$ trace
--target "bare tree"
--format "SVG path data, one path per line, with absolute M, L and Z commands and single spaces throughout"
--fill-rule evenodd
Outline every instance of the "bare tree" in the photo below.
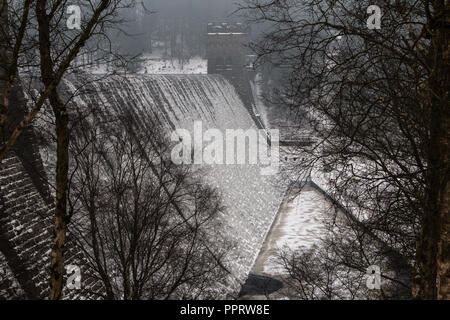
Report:
M 64 264 L 63 256 L 67 225 L 67 203 L 69 156 L 69 114 L 65 103 L 61 98 L 58 92 L 58 87 L 63 77 L 70 68 L 71 63 L 75 60 L 90 39 L 102 40 L 108 39 L 106 29 L 111 28 L 120 21 L 117 15 L 118 10 L 125 7 L 129 7 L 133 4 L 133 0 L 98 0 L 86 1 L 79 4 L 83 14 L 80 29 L 71 31 L 67 29 L 66 20 L 68 0 L 37 0 L 11 1 L 3 0 L 1 6 L 2 28 L 1 26 L 2 54 L 6 59 L 2 63 L 2 82 L 0 86 L 2 90 L 0 110 L 0 128 L 2 132 L 2 139 L 0 149 L 0 162 L 15 144 L 22 133 L 30 124 L 43 107 L 44 103 L 48 100 L 54 114 L 57 145 L 56 182 L 56 206 L 54 224 L 54 236 L 52 244 L 50 274 L 50 299 L 60 299 L 62 295 Z M 29 67 L 32 72 L 38 75 L 42 88 L 29 110 L 19 119 L 15 119 L 13 129 L 8 132 L 4 130 L 11 113 L 9 109 L 11 90 L 16 87 L 20 86 L 18 76 L 19 68 Z M 18 31 L 9 29 L 10 24 L 18 27 Z M 31 10 L 34 5 L 35 11 Z
M 325 233 L 323 239 L 318 239 L 316 244 L 311 248 L 305 251 L 294 251 L 287 249 L 281 249 L 277 256 L 277 262 L 284 271 L 282 278 L 283 282 L 287 284 L 287 289 L 283 293 L 292 299 L 313 300 L 322 300 L 387 299 L 406 299 L 410 297 L 410 281 L 411 267 L 405 257 L 392 250 L 387 244 L 382 245 L 380 240 L 369 231 L 364 231 L 363 226 L 350 221 L 349 217 L 341 212 L 325 223 Z M 380 267 L 380 289 L 370 290 L 366 285 L 368 278 L 367 270 L 374 265 Z
M 320 256 L 328 251 L 312 250 L 305 252 L 280 251 L 279 256 L 279 264 L 287 273 L 283 276 L 283 280 L 287 285 L 287 289 L 283 293 L 291 299 L 312 300 L 353 299 L 364 299 L 370 297 L 366 290 L 362 287 L 363 282 L 362 277 L 358 274 L 352 274 L 343 268 L 322 256 Z
M 249 0 L 246 7 L 248 15 L 255 21 L 265 22 L 267 28 L 262 40 L 253 47 L 261 59 L 290 68 L 290 76 L 281 100 L 291 106 L 308 112 L 307 122 L 318 142 L 316 146 L 301 150 L 303 160 L 295 170 L 298 175 L 308 175 L 310 170 L 327 172 L 327 185 L 335 200 L 343 205 L 351 215 L 350 222 L 366 237 L 360 238 L 379 245 L 367 247 L 381 254 L 387 249 L 397 257 L 404 257 L 404 264 L 414 264 L 411 291 L 413 297 L 424 299 L 449 298 L 449 179 L 449 155 L 450 109 L 448 103 L 450 70 L 448 37 L 449 1 L 354 1 L 308 0 L 301 1 L 279 0 Z M 382 12 L 381 29 L 369 29 L 367 25 L 369 5 L 378 5 Z
M 81 121 L 76 131 L 76 138 L 72 142 L 72 150 L 76 163 L 71 184 L 72 208 L 76 213 L 72 227 L 80 249 L 86 253 L 91 276 L 102 281 L 108 299 L 190 299 L 219 297 L 220 292 L 218 285 L 229 274 L 220 266 L 228 250 L 226 241 L 218 232 L 219 224 L 216 218 L 223 210 L 218 193 L 204 184 L 186 167 L 175 166 L 170 160 L 169 143 L 164 137 L 162 128 L 157 126 L 136 137 L 131 128 L 134 121 L 132 116 L 107 117 L 104 113 L 94 122 Z M 179 215 L 177 208 L 181 210 L 183 216 Z

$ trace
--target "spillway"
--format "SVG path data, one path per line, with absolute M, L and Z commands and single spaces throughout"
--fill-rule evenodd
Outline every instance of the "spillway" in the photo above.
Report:
M 96 105 L 109 112 L 120 114 L 130 110 L 144 123 L 156 118 L 169 132 L 177 128 L 192 130 L 195 121 L 202 121 L 203 129 L 216 128 L 223 132 L 227 129 L 253 129 L 257 130 L 257 126 L 232 85 L 221 75 L 147 75 L 113 76 L 100 80 L 86 74 L 73 80 L 65 79 L 64 85 L 66 93 L 75 95 L 71 102 L 86 108 Z M 236 248 L 229 254 L 228 267 L 232 273 L 233 281 L 230 290 L 234 293 L 238 293 L 240 285 L 244 282 L 250 271 L 280 205 L 284 190 L 276 185 L 274 176 L 263 176 L 258 165 L 210 165 L 206 167 L 205 182 L 217 188 L 222 195 L 226 211 L 222 218 L 223 228 L 222 232 L 230 237 Z

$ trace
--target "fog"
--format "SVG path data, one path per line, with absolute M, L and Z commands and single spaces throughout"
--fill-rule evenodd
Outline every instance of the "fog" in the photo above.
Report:
M 234 13 L 238 8 L 237 4 L 238 0 L 144 0 L 138 2 L 135 8 L 126 10 L 122 14 L 127 22 L 122 28 L 122 32 L 115 32 L 111 34 L 114 43 L 122 53 L 136 54 L 147 53 L 174 58 L 189 58 L 195 56 L 205 56 L 205 40 L 206 26 L 208 22 L 232 22 L 243 21 L 241 17 Z

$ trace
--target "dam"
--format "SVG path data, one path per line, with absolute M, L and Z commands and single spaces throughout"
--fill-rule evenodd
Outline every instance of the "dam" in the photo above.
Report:
M 88 78 L 82 80 L 93 85 L 84 85 L 72 102 L 75 107 L 99 107 L 104 112 L 117 116 L 131 111 L 141 124 L 149 124 L 156 118 L 167 130 L 167 136 L 176 128 L 186 129 L 192 132 L 195 121 L 201 121 L 204 131 L 213 128 L 224 132 L 228 129 L 257 130 L 257 126 L 232 84 L 220 75 L 134 75 L 125 77 L 109 77 L 102 81 L 92 81 Z M 276 184 L 273 176 L 262 176 L 260 165 L 243 164 L 235 165 L 205 165 L 200 169 L 206 172 L 204 178 L 205 182 L 218 189 L 222 196 L 226 212 L 222 218 L 224 234 L 230 235 L 232 241 L 235 245 L 235 249 L 230 255 L 230 270 L 235 283 L 234 290 L 238 290 L 247 277 L 262 244 L 281 203 L 284 192 L 283 188 Z M 76 81 L 64 81 L 68 95 L 73 94 L 75 89 L 82 85 Z
M 81 110 L 98 109 L 103 116 L 92 118 L 93 124 L 109 117 L 116 117 L 132 112 L 135 122 L 142 125 L 144 131 L 156 118 L 168 135 L 176 128 L 182 128 L 191 131 L 195 121 L 201 121 L 204 129 L 215 128 L 224 132 L 228 129 L 258 129 L 258 126 L 233 85 L 223 75 L 143 75 L 111 76 L 102 79 L 86 74 L 78 74 L 77 77 L 67 77 L 60 86 L 61 95 L 68 101 L 70 110 Z M 231 275 L 225 297 L 236 297 L 251 269 L 282 201 L 284 190 L 275 183 L 273 176 L 262 176 L 260 166 L 248 164 L 235 165 L 205 165 L 202 169 L 204 182 L 219 190 L 225 209 L 224 214 L 220 217 L 222 228 L 220 232 L 227 236 L 234 245 L 225 263 Z M 3 212 L 15 212 L 15 215 L 6 216 L 2 219 L 4 228 L 10 228 L 9 251 L 1 250 L 0 263 L 8 272 L 1 284 L 6 287 L 12 280 L 19 289 L 25 283 L 31 283 L 38 297 L 45 297 L 47 290 L 45 275 L 49 259 L 50 232 L 46 231 L 51 227 L 52 205 L 41 198 L 43 219 L 38 219 L 32 215 L 33 204 L 39 195 L 33 189 L 30 172 L 26 171 L 19 157 L 12 157 L 2 169 L 1 175 L 6 182 L 10 171 L 22 177 L 29 193 L 23 191 L 21 185 L 10 184 L 8 189 L 2 188 Z M 50 144 L 38 144 L 45 173 L 49 176 L 54 172 L 54 158 L 55 152 Z M 44 132 L 48 122 L 45 113 L 39 116 L 34 126 L 34 132 Z M 40 239 L 37 245 L 33 247 L 33 258 L 27 256 L 28 250 L 24 252 L 22 248 L 27 245 L 30 239 Z M 31 214 L 21 215 L 14 205 L 19 199 L 25 199 L 21 208 Z M 82 259 L 79 252 L 74 252 L 67 257 L 69 263 Z M 22 273 L 39 274 L 31 279 L 22 279 Z M 22 271 L 19 275 L 8 265 L 16 266 Z M 12 261 L 13 253 L 24 258 Z M 80 296 L 68 294 L 70 298 L 80 298 Z M 32 141 L 30 145 L 37 146 L 36 141 Z M 94 281 L 89 286 L 95 287 Z M 82 295 L 85 299 L 90 296 Z
M 257 130 L 264 128 L 260 115 L 255 113 L 255 102 L 251 84 L 253 73 L 244 68 L 243 33 L 242 26 L 222 25 L 209 25 L 208 75 L 143 75 L 139 74 L 113 75 L 95 75 L 84 72 L 78 72 L 64 78 L 59 89 L 71 112 L 87 114 L 94 109 L 98 111 L 95 117 L 87 116 L 93 126 L 111 126 L 105 119 L 132 115 L 133 121 L 142 130 L 152 130 L 156 120 L 168 138 L 175 129 L 186 129 L 192 133 L 196 122 L 201 122 L 204 130 L 217 129 L 223 132 L 230 129 Z M 4 272 L 0 276 L 0 291 L 5 298 L 18 298 L 26 291 L 28 297 L 43 298 L 49 296 L 46 275 L 49 262 L 49 250 L 53 210 L 53 201 L 49 187 L 41 182 L 44 176 L 52 177 L 54 170 L 55 151 L 45 134 L 52 116 L 44 112 L 38 116 L 23 148 L 25 152 L 14 151 L 0 170 L 0 178 L 2 182 L 0 216 L 2 230 L 0 242 L 0 266 Z M 233 245 L 224 262 L 230 273 L 222 298 L 237 298 L 254 265 L 279 210 L 286 192 L 287 185 L 277 181 L 276 176 L 265 176 L 261 174 L 261 166 L 253 164 L 238 164 L 234 165 L 200 165 L 194 170 L 201 170 L 203 182 L 218 190 L 221 196 L 225 210 L 220 218 L 221 228 L 218 232 L 226 236 Z M 82 264 L 84 254 L 72 249 L 68 242 L 67 263 Z M 65 292 L 68 299 L 90 299 L 92 295 L 75 292 Z M 83 285 L 92 290 L 102 290 L 97 281 L 90 279 Z M 19 177 L 20 184 L 12 181 L 12 177 Z M 33 100 L 27 92 L 28 101 Z M 34 211 L 35 206 L 39 208 L 39 212 Z

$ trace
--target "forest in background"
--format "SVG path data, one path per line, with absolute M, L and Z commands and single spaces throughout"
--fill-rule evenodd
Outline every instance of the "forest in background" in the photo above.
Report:
M 124 10 L 124 19 L 128 21 L 120 32 L 115 31 L 111 35 L 112 42 L 124 53 L 129 54 L 153 53 L 168 58 L 188 59 L 192 57 L 205 55 L 206 27 L 208 22 L 237 22 L 241 19 L 234 13 L 237 9 L 236 0 L 173 0 L 169 1 L 157 0 L 144 0 L 134 8 Z

